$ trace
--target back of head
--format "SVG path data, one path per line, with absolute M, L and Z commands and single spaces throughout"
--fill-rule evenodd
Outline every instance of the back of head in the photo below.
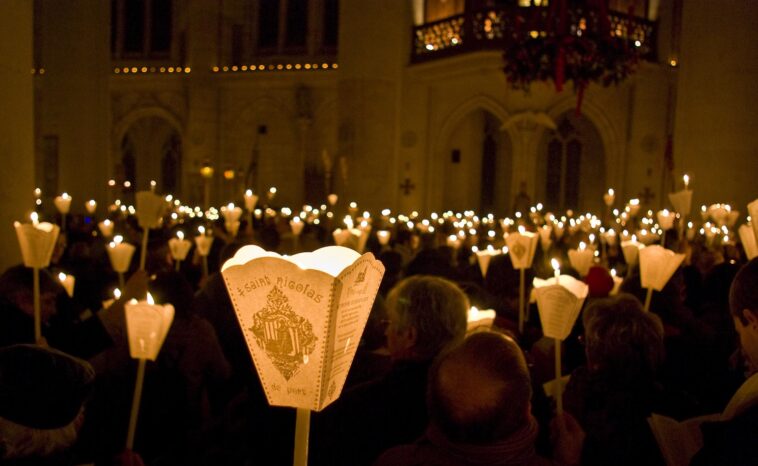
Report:
M 431 422 L 449 439 L 454 442 L 472 444 L 490 444 L 504 439 L 528 424 L 531 393 L 530 377 L 523 354 L 517 344 L 507 336 L 493 332 L 478 332 L 469 336 L 460 344 L 441 354 L 430 371 L 428 390 L 429 413 Z
M 630 295 L 622 294 L 614 298 L 603 299 L 596 301 L 585 310 L 583 318 L 588 365 L 591 371 L 604 373 L 619 381 L 630 381 L 639 377 L 651 378 L 663 359 L 663 325 L 656 315 L 644 311 L 638 300 Z
M 0 349 L 0 458 L 46 457 L 67 448 L 72 445 L 81 422 L 82 406 L 90 393 L 94 382 L 95 372 L 88 363 L 58 351 L 34 345 L 14 345 Z
M 398 283 L 388 294 L 386 305 L 388 310 L 397 321 L 396 325 L 402 329 L 413 327 L 416 333 L 416 339 L 413 350 L 417 359 L 433 359 L 445 345 L 464 337 L 466 331 L 467 321 L 468 299 L 456 284 L 443 278 L 430 276 L 413 276 Z
M 742 324 L 747 326 L 747 321 L 742 311 L 749 311 L 758 317 L 758 258 L 754 258 L 740 269 L 736 275 L 731 285 L 729 293 L 729 300 L 731 313 L 735 318 L 739 318 Z

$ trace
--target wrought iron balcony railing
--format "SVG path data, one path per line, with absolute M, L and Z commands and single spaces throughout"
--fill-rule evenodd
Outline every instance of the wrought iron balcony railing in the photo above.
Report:
M 545 7 L 522 7 L 512 6 L 469 12 L 414 27 L 411 62 L 416 63 L 479 50 L 498 49 L 502 50 L 510 41 L 517 40 L 527 34 L 534 38 L 547 36 L 552 33 L 549 29 L 554 19 L 548 17 L 550 11 Z M 656 42 L 656 23 L 645 19 L 614 11 L 608 13 L 608 25 L 611 37 L 627 41 L 630 47 L 636 47 L 640 57 L 649 60 L 655 60 Z M 580 37 L 589 25 L 598 25 L 601 20 L 592 12 L 585 12 L 580 9 L 569 10 L 566 20 L 570 33 Z M 526 22 L 521 20 L 528 18 Z

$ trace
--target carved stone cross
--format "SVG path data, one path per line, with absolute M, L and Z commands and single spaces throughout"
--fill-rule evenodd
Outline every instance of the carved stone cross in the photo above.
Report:
M 655 193 L 647 186 L 646 186 L 643 191 L 639 193 L 639 197 L 643 205 L 649 205 L 649 204 L 655 197 Z
M 404 182 L 398 186 L 403 190 L 403 194 L 407 196 L 410 195 L 411 191 L 415 188 L 415 184 L 413 184 L 409 178 L 406 178 Z

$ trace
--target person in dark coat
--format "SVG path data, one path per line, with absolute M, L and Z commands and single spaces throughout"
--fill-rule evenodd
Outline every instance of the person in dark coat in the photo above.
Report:
M 722 413 L 719 421 L 703 423 L 700 427 L 702 432 L 703 446 L 695 455 L 691 463 L 692 466 L 713 465 L 758 465 L 758 388 L 758 259 L 753 259 L 738 272 L 731 286 L 729 297 L 730 309 L 736 330 L 740 337 L 740 344 L 747 363 L 748 377 L 732 398 Z
M 538 456 L 535 450 L 538 428 L 537 422 L 530 412 L 531 381 L 524 355 L 514 340 L 502 334 L 486 331 L 473 333 L 461 344 L 441 354 L 431 368 L 428 387 L 428 402 L 430 422 L 423 437 L 412 444 L 395 447 L 387 451 L 380 457 L 374 466 L 468 466 L 483 465 L 504 466 L 509 465 L 532 466 L 552 464 L 548 459 Z M 553 423 L 560 454 L 555 455 L 562 465 L 578 464 L 583 436 L 575 420 L 565 414 L 562 420 L 568 428 L 558 429 L 559 421 Z
M 358 466 L 371 464 L 384 451 L 393 446 L 413 441 L 424 432 L 428 420 L 426 401 L 427 371 L 434 357 L 447 345 L 462 339 L 466 331 L 466 315 L 469 305 L 465 294 L 452 282 L 438 277 L 414 276 L 401 281 L 389 294 L 387 300 L 388 324 L 386 332 L 388 350 L 393 361 L 390 371 L 380 379 L 354 387 L 322 412 L 313 416 L 310 464 L 335 466 L 342 465 Z
M 586 365 L 577 368 L 572 374 L 564 396 L 564 408 L 575 417 L 587 434 L 582 457 L 582 465 L 663 464 L 663 460 L 646 420 L 653 411 L 680 418 L 681 414 L 676 412 L 680 405 L 658 381 L 657 371 L 663 360 L 663 327 L 657 315 L 644 311 L 638 300 L 632 296 L 623 294 L 615 298 L 597 300 L 586 309 L 583 316 Z

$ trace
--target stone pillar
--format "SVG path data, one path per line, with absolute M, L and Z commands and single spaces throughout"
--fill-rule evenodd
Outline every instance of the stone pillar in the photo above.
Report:
M 336 159 L 345 158 L 347 165 L 347 180 L 343 186 L 341 179 L 337 184 L 341 204 L 356 200 L 360 207 L 376 211 L 388 205 L 394 205 L 401 192 L 396 167 L 399 132 L 400 96 L 403 70 L 409 59 L 409 49 L 411 38 L 412 14 L 409 3 L 393 0 L 378 0 L 367 2 L 340 2 L 340 26 L 338 96 L 338 147 Z
M 12 226 L 13 221 L 22 220 L 33 210 L 34 168 L 34 146 L 33 77 L 30 71 L 33 65 L 33 2 L 26 0 L 7 0 L 0 2 L 0 59 L 3 63 L 0 67 L 0 99 L 3 109 L 0 113 L 0 158 L 4 167 L 0 172 L 0 232 L 0 240 L 4 246 L 0 250 L 0 272 L 12 265 L 22 262 L 15 232 Z
M 100 215 L 105 211 L 107 182 L 114 172 L 109 155 L 111 128 L 109 82 L 112 71 L 110 64 L 110 3 L 99 0 L 79 0 L 75 2 L 36 2 L 35 19 L 38 35 L 35 39 L 38 65 L 46 71 L 35 79 L 35 127 L 37 146 L 42 150 L 44 137 L 58 137 L 58 172 L 46 175 L 57 179 L 57 192 L 46 192 L 42 185 L 43 195 L 47 200 L 45 211 L 50 214 L 55 211 L 48 200 L 66 190 L 73 198 L 72 213 L 84 213 L 84 201 L 94 197 L 100 203 Z M 43 160 L 38 159 L 38 170 L 52 169 Z M 38 183 L 44 178 L 38 171 L 36 178 Z

